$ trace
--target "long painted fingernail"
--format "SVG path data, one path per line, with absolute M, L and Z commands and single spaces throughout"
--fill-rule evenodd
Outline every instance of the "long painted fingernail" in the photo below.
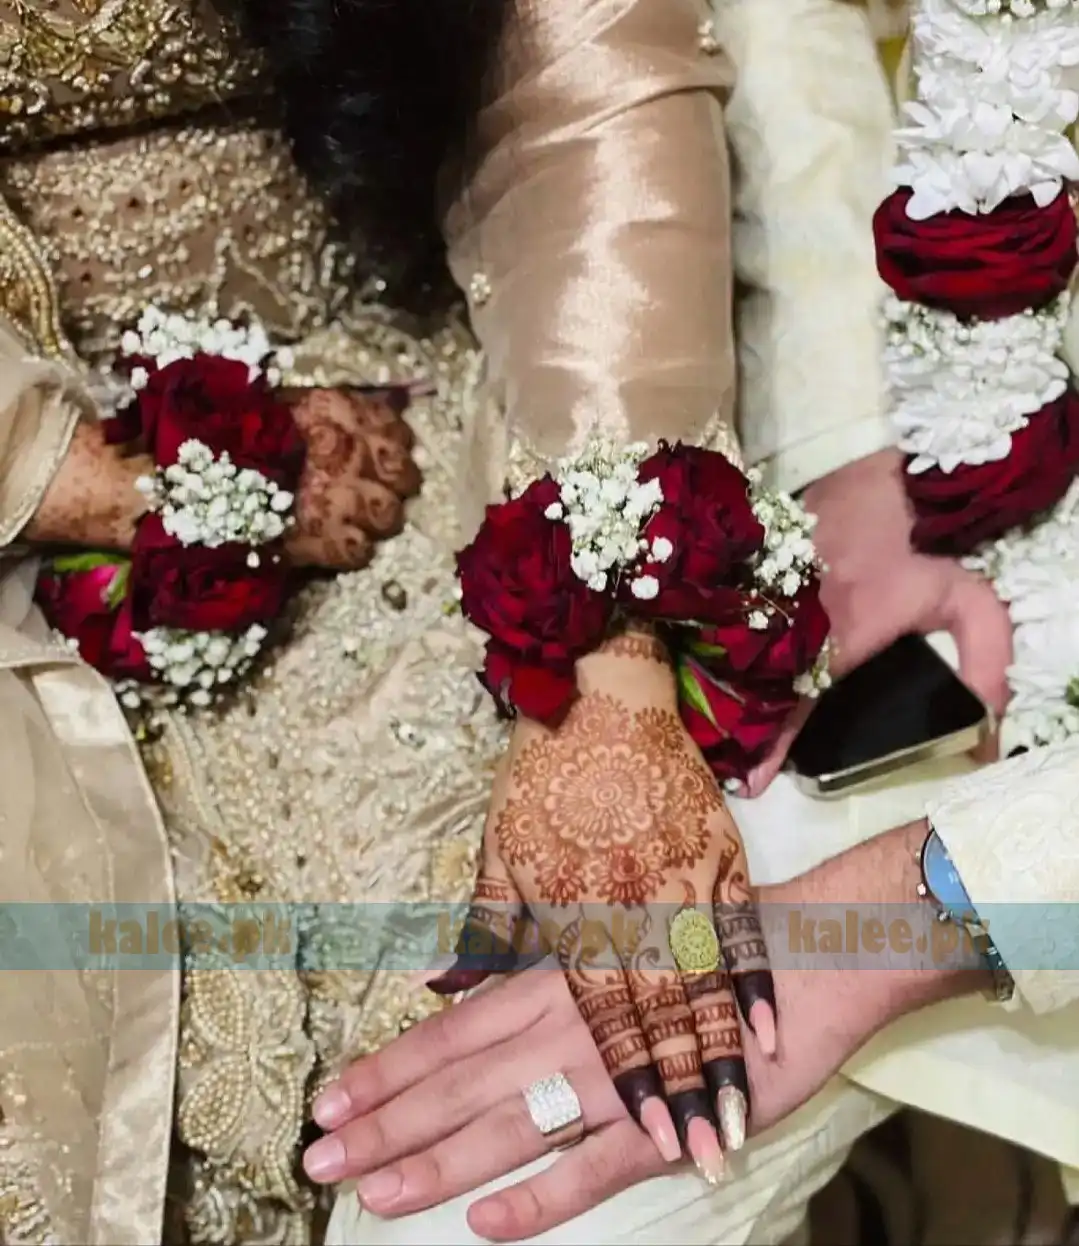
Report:
M 700 1173 L 709 1184 L 716 1185 L 722 1181 L 726 1173 L 726 1167 L 716 1131 L 707 1121 L 698 1117 L 690 1122 L 688 1134 L 688 1149 Z
M 775 1040 L 777 1009 L 773 976 L 770 971 L 761 970 L 732 974 L 734 989 L 740 1013 L 757 1036 L 760 1045 L 766 1054 L 773 1055 L 776 1049 Z M 765 1018 L 757 1007 L 760 1002 L 767 1005 L 771 1014 Z M 758 1019 L 763 1028 L 758 1030 Z M 766 1039 L 770 1040 L 770 1046 L 766 1046 Z
M 777 1050 L 777 1036 L 774 1012 L 771 1006 L 763 999 L 758 999 L 750 1008 L 748 1019 L 749 1024 L 755 1035 L 762 1052 L 769 1057 L 775 1057 Z
M 486 969 L 464 969 L 453 967 L 426 983 L 427 989 L 440 996 L 451 996 L 461 992 L 470 990 L 478 986 L 491 976 L 491 971 Z
M 682 1154 L 671 1115 L 665 1103 L 656 1096 L 645 1101 L 641 1110 L 641 1124 L 651 1137 L 664 1160 L 670 1164 L 679 1160 Z
M 712 1106 L 712 1097 L 704 1088 L 678 1092 L 669 1096 L 667 1101 L 679 1140 L 685 1147 L 688 1142 L 690 1126 L 695 1119 L 702 1119 L 714 1132 L 715 1118 Z
M 643 1127 L 642 1113 L 645 1104 L 653 1099 L 663 1100 L 662 1085 L 655 1067 L 651 1065 L 617 1074 L 613 1079 L 614 1085 L 631 1117 Z
M 313 1105 L 312 1114 L 316 1123 L 324 1129 L 331 1129 L 346 1121 L 353 1105 L 348 1094 L 341 1086 L 330 1086 L 317 1097 Z
M 362 1204 L 372 1211 L 376 1212 L 391 1205 L 399 1197 L 403 1183 L 400 1174 L 393 1170 L 385 1170 L 368 1175 L 357 1182 L 357 1193 Z
M 743 1147 L 746 1139 L 747 1111 L 747 1102 L 742 1093 L 735 1086 L 727 1086 L 720 1091 L 717 1100 L 717 1114 L 724 1143 L 729 1151 L 738 1151 Z
M 340 1179 L 344 1174 L 347 1158 L 345 1147 L 340 1139 L 333 1137 L 327 1137 L 315 1142 L 303 1155 L 303 1166 L 306 1173 L 315 1182 L 330 1182 Z

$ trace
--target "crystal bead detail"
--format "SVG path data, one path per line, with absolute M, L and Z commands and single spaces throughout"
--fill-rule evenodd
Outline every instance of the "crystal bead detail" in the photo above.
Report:
M 528 1112 L 540 1133 L 546 1137 L 573 1124 L 581 1118 L 581 1105 L 576 1093 L 565 1076 L 561 1073 L 537 1080 L 524 1091 Z
M 477 272 L 472 277 L 469 283 L 469 290 L 470 298 L 474 306 L 481 307 L 485 305 L 491 297 L 492 289 L 490 280 L 485 273 Z

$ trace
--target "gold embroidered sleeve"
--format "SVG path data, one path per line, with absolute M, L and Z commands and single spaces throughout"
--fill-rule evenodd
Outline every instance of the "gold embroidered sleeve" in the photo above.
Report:
M 83 389 L 72 351 L 60 328 L 55 287 L 34 238 L 0 199 L 0 549 L 11 544 L 35 512 L 64 456 L 78 420 L 93 416 L 93 402 Z
M 736 453 L 733 435 L 734 366 L 732 349 L 729 180 L 722 111 L 731 71 L 696 0 L 546 0 L 525 6 L 507 37 L 502 88 L 480 117 L 477 164 L 465 192 L 447 215 L 446 229 L 454 275 L 469 297 L 475 328 L 487 351 L 491 394 L 508 418 L 511 473 L 531 477 L 551 460 L 575 452 L 594 431 L 616 442 L 679 439 Z

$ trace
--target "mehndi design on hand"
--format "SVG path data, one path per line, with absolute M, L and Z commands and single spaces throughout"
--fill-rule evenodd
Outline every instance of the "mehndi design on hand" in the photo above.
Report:
M 736 1001 L 753 1011 L 758 1032 L 774 1035 L 774 1023 L 760 1018 L 772 995 L 766 954 L 748 883 L 744 850 L 715 781 L 686 734 L 673 705 L 634 706 L 605 690 L 584 692 L 556 732 L 533 726 L 518 728 L 506 782 L 493 804 L 486 833 L 483 869 L 454 969 L 433 986 L 443 994 L 477 984 L 484 968 L 468 950 L 482 930 L 493 954 L 501 945 L 490 934 L 497 927 L 512 946 L 524 903 L 555 949 L 583 1017 L 625 1102 L 670 1159 L 686 1146 L 708 1178 L 717 1179 L 723 1167 L 716 1126 L 729 1150 L 744 1143 L 748 1090 Z M 691 910 L 718 922 L 724 960 L 701 972 L 682 972 L 672 952 L 668 927 L 674 915 Z M 638 639 L 660 649 L 615 655 L 633 662 L 662 660 L 660 643 L 647 636 Z M 499 963 L 487 962 L 494 972 L 512 967 L 517 949 Z

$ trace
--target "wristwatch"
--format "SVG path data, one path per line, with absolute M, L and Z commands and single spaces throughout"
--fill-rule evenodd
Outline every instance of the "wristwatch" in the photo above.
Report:
M 991 974 L 992 985 L 987 995 L 996 1002 L 1008 1002 L 1015 993 L 1014 982 L 991 938 L 986 925 L 982 922 L 942 841 L 931 824 L 919 856 L 922 881 L 917 886 L 918 895 L 931 903 L 936 911 L 937 920 L 952 923 L 965 932 L 972 948 L 982 959 Z

